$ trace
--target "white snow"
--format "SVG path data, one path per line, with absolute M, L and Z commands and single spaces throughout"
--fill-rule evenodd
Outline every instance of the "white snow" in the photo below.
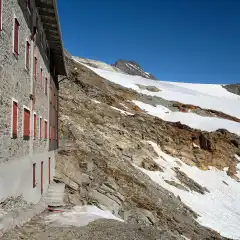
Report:
M 165 171 L 163 172 L 158 171 L 154 172 L 135 166 L 150 177 L 154 181 L 163 187 L 175 194 L 175 196 L 180 196 L 181 200 L 200 216 L 197 220 L 200 224 L 218 231 L 223 236 L 233 239 L 240 239 L 240 224 L 239 226 L 240 218 L 240 184 L 235 180 L 228 176 L 225 171 L 220 171 L 212 167 L 207 171 L 203 171 L 196 167 L 188 166 L 179 159 L 171 156 L 161 151 L 161 150 L 154 142 L 149 142 L 153 147 L 159 156 L 159 158 L 155 159 L 156 163 Z M 165 182 L 164 180 L 176 181 L 176 183 L 180 183 L 174 171 L 174 167 L 177 167 L 189 177 L 202 186 L 207 188 L 211 193 L 200 194 L 189 189 L 189 192 L 177 188 Z M 181 166 L 176 163 L 181 161 Z
M 72 209 L 72 210 L 60 213 L 57 213 L 51 214 L 44 218 L 47 223 L 52 223 L 59 227 L 66 226 L 78 226 L 76 227 L 85 226 L 89 224 L 89 223 L 99 219 L 110 219 L 117 220 L 123 222 L 123 220 L 114 216 L 113 214 L 107 211 L 104 211 L 100 209 L 95 206 L 85 205 L 87 206 L 77 206 Z
M 135 115 L 131 113 L 118 108 L 111 106 L 111 108 L 115 110 L 120 112 L 125 115 Z
M 93 102 L 98 104 L 102 103 L 100 101 L 93 99 L 92 100 Z
M 143 77 L 127 75 L 122 73 L 93 68 L 86 65 L 84 65 L 102 77 L 108 80 L 121 85 L 128 88 L 131 88 L 137 91 L 148 95 L 161 97 L 167 100 L 179 101 L 179 102 L 187 104 L 192 104 L 203 108 L 217 110 L 236 117 L 240 118 L 240 98 L 238 95 L 230 93 L 224 88 L 220 85 L 210 84 L 199 84 L 185 83 L 171 82 L 151 80 Z M 141 89 L 135 84 L 139 84 L 149 86 L 155 86 L 161 90 L 160 92 L 153 92 L 146 90 Z
M 214 131 L 221 128 L 225 128 L 226 129 L 230 132 L 240 135 L 240 123 L 224 119 L 217 118 L 213 117 L 205 117 L 198 115 L 194 113 L 173 112 L 169 109 L 163 106 L 159 105 L 155 107 L 153 106 L 139 101 L 133 100 L 134 103 L 142 109 L 154 116 L 156 116 L 166 121 L 175 122 L 179 121 L 183 124 L 190 126 L 192 128 L 199 129 L 205 131 Z

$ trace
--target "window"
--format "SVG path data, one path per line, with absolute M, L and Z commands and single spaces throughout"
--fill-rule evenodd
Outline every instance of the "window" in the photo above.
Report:
M 34 163 L 33 166 L 33 188 L 37 187 L 36 186 L 36 163 Z
M 34 114 L 34 139 L 36 139 L 37 133 L 36 134 L 37 128 L 36 130 L 37 124 L 37 117 L 35 112 Z
M 13 40 L 14 44 L 13 45 L 14 49 L 13 49 L 15 54 L 18 55 L 19 55 L 19 27 L 20 25 L 17 19 L 15 17 L 14 22 L 14 33 Z
M 26 0 L 26 4 L 27 8 L 29 11 L 30 13 L 31 9 L 31 0 Z
M 47 90 L 48 80 L 49 79 L 45 78 L 45 94 L 47 97 Z
M 18 122 L 18 103 L 15 101 L 13 101 L 12 104 L 12 138 L 17 138 L 17 134 Z
M 43 70 L 44 69 L 40 68 L 40 86 L 42 89 L 42 80 L 43 74 Z
M 30 45 L 29 41 L 26 41 L 26 67 L 29 71 L 30 65 Z
M 24 107 L 23 122 L 23 139 L 25 140 L 29 140 L 30 136 L 30 110 Z
M 37 57 L 34 57 L 34 79 L 37 80 Z
M 50 85 L 50 100 L 51 104 L 53 100 L 52 94 L 53 96 L 52 89 L 52 85 Z
M 0 0 L 0 32 L 2 29 L 2 0 Z
M 50 124 L 49 127 L 49 139 L 52 140 L 52 128 Z
M 48 124 L 46 119 L 44 123 L 45 125 L 44 134 L 44 138 L 47 139 L 48 135 L 47 137 L 47 132 Z
M 39 120 L 39 138 L 42 139 L 42 117 L 40 117 Z

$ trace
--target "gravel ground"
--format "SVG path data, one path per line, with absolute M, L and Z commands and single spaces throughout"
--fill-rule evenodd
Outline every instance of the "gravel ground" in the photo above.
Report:
M 179 239 L 185 239 L 179 235 L 177 236 L 173 233 L 166 231 L 160 231 L 155 228 L 151 227 L 140 227 L 139 225 L 122 223 L 114 220 L 98 220 L 89 224 L 88 226 L 82 227 L 63 227 L 61 226 L 57 227 L 50 224 L 46 224 L 43 218 L 49 214 L 46 210 L 45 212 L 33 218 L 30 222 L 26 224 L 21 228 L 18 227 L 4 234 L 0 239 L 3 240 L 18 240 L 22 239 L 37 240 L 54 240 L 58 239 L 71 240 L 79 239 L 84 240 L 122 240 L 126 239 L 133 240 L 152 240 Z

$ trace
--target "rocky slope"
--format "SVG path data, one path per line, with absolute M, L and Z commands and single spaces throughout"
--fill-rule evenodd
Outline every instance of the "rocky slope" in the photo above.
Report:
M 144 71 L 142 67 L 134 61 L 128 61 L 124 60 L 120 59 L 122 60 L 118 60 L 113 66 L 121 70 L 121 71 L 130 75 L 134 75 L 144 77 L 144 78 L 156 80 L 156 79 L 153 75 L 148 73 Z
M 68 58 L 68 64 L 70 76 L 60 83 L 60 123 L 61 129 L 60 136 L 65 139 L 58 156 L 57 163 L 57 175 L 66 181 L 68 189 L 66 195 L 66 201 L 74 205 L 93 204 L 103 209 L 108 209 L 129 223 L 138 224 L 145 226 L 149 225 L 166 232 L 170 231 L 174 239 L 181 239 L 182 235 L 194 239 L 220 239 L 219 234 L 198 224 L 195 220 L 197 215 L 172 194 L 152 181 L 149 177 L 138 170 L 137 166 L 152 171 L 161 171 L 160 167 L 153 161 L 157 154 L 147 140 L 155 142 L 167 153 L 178 157 L 183 161 L 191 165 L 197 166 L 202 169 L 208 169 L 209 165 L 222 169 L 228 167 L 228 174 L 235 178 L 237 161 L 234 155 L 240 151 L 239 137 L 224 130 L 216 132 L 207 133 L 192 129 L 179 123 L 170 123 L 149 115 L 127 100 L 158 101 L 164 102 L 163 99 L 143 95 L 110 82 L 100 77 L 84 66 Z M 180 183 L 176 187 L 188 189 L 203 194 L 208 191 L 178 170 L 178 176 Z M 164 101 L 170 106 L 175 103 Z M 125 113 L 124 110 L 132 114 Z M 123 114 L 118 109 L 122 110 Z

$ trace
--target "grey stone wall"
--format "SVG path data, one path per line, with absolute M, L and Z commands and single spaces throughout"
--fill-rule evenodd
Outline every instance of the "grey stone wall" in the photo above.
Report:
M 42 116 L 43 120 L 49 118 L 49 94 L 45 97 L 44 88 L 40 88 L 40 65 L 43 70 L 43 85 L 45 76 L 47 77 L 49 82 L 50 77 L 49 62 L 45 52 L 44 45 L 39 42 L 40 34 L 38 35 L 37 44 L 34 49 L 31 47 L 30 59 L 31 61 L 31 67 L 30 71 L 25 69 L 25 54 L 26 40 L 29 39 L 31 33 L 29 27 L 35 14 L 34 7 L 32 13 L 30 14 L 27 8 L 24 0 L 3 0 L 3 29 L 0 33 L 0 162 L 9 160 L 15 158 L 23 157 L 32 154 L 48 151 L 48 140 L 39 140 L 39 116 Z M 29 140 L 23 140 L 23 107 L 24 105 L 32 110 L 31 112 L 31 135 Z M 18 101 L 18 137 L 12 140 L 11 131 L 12 97 Z M 13 52 L 13 37 L 14 15 L 15 15 L 20 24 L 19 33 L 19 55 L 17 58 Z M 33 56 L 37 56 L 38 60 L 37 73 L 37 80 L 33 82 Z M 36 112 L 37 116 L 37 138 L 33 140 L 33 112 Z M 32 109 L 32 101 L 30 98 L 30 94 L 34 94 L 36 99 L 35 108 Z M 44 125 L 43 123 L 42 132 L 42 136 L 44 136 Z M 39 26 L 39 34 L 41 31 L 41 23 Z M 44 39 L 44 35 L 42 35 L 40 39 Z M 30 42 L 32 46 L 34 42 Z

